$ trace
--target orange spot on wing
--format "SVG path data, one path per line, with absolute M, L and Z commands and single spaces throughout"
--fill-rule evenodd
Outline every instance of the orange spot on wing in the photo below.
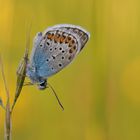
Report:
M 70 40 L 69 43 L 69 47 L 72 47 L 75 43 L 75 41 L 74 40 Z
M 66 38 L 66 36 L 63 36 L 63 34 L 60 38 L 60 43 L 64 43 L 64 42 Z
M 47 39 L 51 39 L 52 34 L 50 33 L 47 34 Z
M 68 36 L 65 41 L 65 43 L 69 43 L 69 41 Z
M 52 40 L 54 36 L 53 32 L 52 34 L 50 33 L 47 34 L 47 39 L 48 39 Z
M 54 41 L 56 42 L 60 42 L 60 34 L 56 34 L 54 37 Z

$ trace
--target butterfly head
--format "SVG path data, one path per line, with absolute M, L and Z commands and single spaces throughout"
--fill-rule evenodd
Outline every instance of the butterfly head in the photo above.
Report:
M 47 80 L 46 79 L 42 81 L 38 84 L 38 89 L 43 90 L 47 88 Z

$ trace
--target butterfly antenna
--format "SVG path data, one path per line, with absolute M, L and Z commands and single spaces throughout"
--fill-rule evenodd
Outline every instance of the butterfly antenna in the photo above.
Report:
M 50 87 L 54 94 L 59 104 L 63 111 L 64 109 L 64 108 L 56 93 L 53 87 L 48 83 L 48 85 L 47 83 L 48 87 Z

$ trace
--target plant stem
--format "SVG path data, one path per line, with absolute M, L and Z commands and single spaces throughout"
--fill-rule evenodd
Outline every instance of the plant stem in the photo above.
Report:
M 11 117 L 10 108 L 10 104 L 8 100 L 7 102 L 5 116 L 5 134 L 4 139 L 7 140 L 11 140 Z
M 2 60 L 0 55 L 0 64 L 1 68 L 2 76 L 4 83 L 6 94 L 7 100 L 5 114 L 5 128 L 4 135 L 5 133 L 4 138 L 6 140 L 11 140 L 11 121 L 10 106 L 10 96 L 6 81 L 5 74 L 4 75 L 4 70 Z
M 17 73 L 17 81 L 16 86 L 15 97 L 12 105 L 11 112 L 11 114 L 13 110 L 19 97 L 24 83 L 26 75 L 26 71 L 28 60 L 29 51 L 30 41 L 31 23 L 29 26 L 29 31 L 27 31 L 26 38 L 26 47 L 25 51 L 24 56 L 18 68 Z

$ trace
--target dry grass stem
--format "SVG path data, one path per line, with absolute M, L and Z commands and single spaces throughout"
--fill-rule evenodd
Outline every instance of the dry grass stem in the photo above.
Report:
M 26 69 L 28 61 L 29 50 L 30 42 L 30 35 L 31 29 L 31 25 L 30 23 L 29 29 L 26 36 L 26 48 L 23 59 L 22 59 L 17 71 L 17 81 L 16 86 L 15 97 L 12 105 L 11 112 L 11 114 L 17 101 L 19 97 L 24 83 L 26 75 Z
M 6 104 L 5 117 L 5 131 L 4 134 L 5 132 L 4 139 L 7 140 L 11 140 L 11 120 L 10 105 L 10 96 L 6 81 L 5 74 L 4 75 L 4 70 L 2 60 L 0 55 L 0 64 L 1 68 L 2 76 L 4 83 L 4 85 L 6 93 L 7 100 Z

